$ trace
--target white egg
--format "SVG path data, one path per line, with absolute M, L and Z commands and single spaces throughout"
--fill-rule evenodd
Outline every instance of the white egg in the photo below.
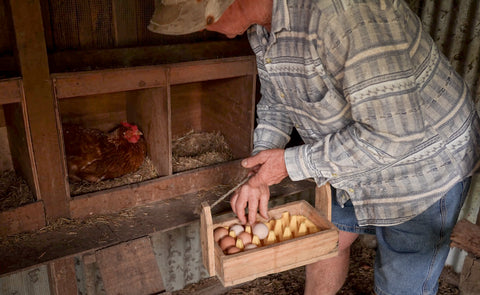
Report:
M 267 226 L 263 223 L 260 222 L 253 225 L 252 229 L 252 233 L 257 236 L 258 236 L 258 238 L 262 240 L 263 239 L 267 237 L 269 230 Z
M 238 236 L 240 233 L 244 231 L 244 227 L 240 224 L 235 224 L 233 225 L 229 228 L 230 230 L 235 232 L 235 236 Z

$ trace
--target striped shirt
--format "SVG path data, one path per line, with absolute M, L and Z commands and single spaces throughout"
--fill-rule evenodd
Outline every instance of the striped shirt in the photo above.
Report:
M 254 153 L 270 148 L 285 148 L 295 127 L 306 144 L 285 149 L 286 170 L 293 181 L 314 178 L 318 185 L 329 182 L 343 193 L 338 194 L 337 201 L 342 204 L 351 199 L 360 225 L 395 225 L 408 220 L 421 213 L 440 198 L 455 184 L 474 172 L 480 156 L 479 119 L 467 86 L 422 28 L 421 22 L 403 0 L 274 0 L 271 33 L 261 26 L 254 25 L 248 29 L 248 38 L 256 57 L 262 97 L 257 106 L 258 124 L 254 134 Z

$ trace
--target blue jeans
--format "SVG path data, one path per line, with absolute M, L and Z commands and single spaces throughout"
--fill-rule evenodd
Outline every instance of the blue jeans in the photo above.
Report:
M 340 230 L 362 234 L 376 234 L 378 245 L 375 260 L 375 291 L 377 295 L 425 295 L 436 294 L 438 289 L 438 279 L 444 267 L 447 256 L 449 252 L 450 236 L 468 192 L 470 184 L 470 177 L 458 183 L 451 189 L 437 202 L 421 214 L 406 222 L 395 226 L 381 227 L 370 226 L 364 227 L 359 227 L 350 200 L 342 209 L 333 197 L 332 204 L 332 221 Z

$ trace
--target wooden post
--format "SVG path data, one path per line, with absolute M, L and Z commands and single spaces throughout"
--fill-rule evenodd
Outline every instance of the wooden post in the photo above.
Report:
M 45 205 L 47 220 L 53 220 L 59 217 L 69 217 L 69 211 L 68 203 L 69 197 L 67 190 L 65 169 L 63 161 L 63 150 L 60 145 L 57 125 L 56 104 L 49 71 L 48 60 L 41 11 L 40 0 L 11 0 L 10 3 L 17 46 L 17 57 L 22 75 L 26 105 L 29 121 L 30 132 L 39 187 L 38 199 L 42 199 Z

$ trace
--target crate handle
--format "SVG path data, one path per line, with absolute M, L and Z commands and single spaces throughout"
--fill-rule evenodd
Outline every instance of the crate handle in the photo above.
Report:
M 331 223 L 332 217 L 332 204 L 331 187 L 329 183 L 328 182 L 324 185 L 315 187 L 315 207 L 323 213 L 326 219 L 328 219 Z
M 202 202 L 201 205 L 202 210 L 200 216 L 200 234 L 202 250 L 202 255 L 203 263 L 210 275 L 211 276 L 216 276 L 215 270 L 214 247 L 213 226 L 213 222 L 211 212 L 211 208 L 207 202 Z

